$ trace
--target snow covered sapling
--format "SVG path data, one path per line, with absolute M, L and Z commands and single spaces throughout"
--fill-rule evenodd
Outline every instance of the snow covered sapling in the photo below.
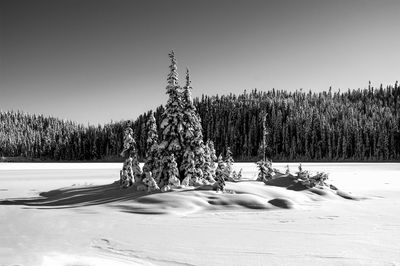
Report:
M 258 170 L 258 174 L 257 181 L 264 181 L 265 177 L 266 178 L 268 171 L 268 169 L 265 164 L 265 161 L 261 160 L 256 163 Z
M 124 138 L 123 151 L 121 152 L 121 156 L 125 157 L 125 161 L 124 161 L 122 170 L 120 172 L 120 187 L 126 188 L 132 185 L 134 177 L 139 173 L 141 174 L 140 168 L 137 162 L 137 158 L 136 145 L 134 138 L 132 136 L 134 131 L 129 127 L 127 127 L 124 132 Z
M 328 174 L 324 172 L 319 172 L 314 176 L 310 177 L 310 185 L 308 186 L 312 187 L 317 186 L 321 187 L 326 186 L 330 186 L 325 182 L 328 178 Z
M 215 179 L 216 181 L 213 186 L 216 191 L 224 191 L 225 183 L 224 173 L 225 169 L 225 164 L 222 158 L 222 156 L 221 154 L 218 158 L 218 166 L 217 166 Z
M 177 163 L 176 163 L 174 154 L 171 154 L 168 159 L 168 165 L 167 169 L 168 183 L 161 188 L 162 191 L 167 191 L 171 190 L 171 188 L 180 186 L 180 180 L 178 179 L 179 173 L 177 166 Z
M 308 188 L 311 188 L 317 186 L 321 187 L 326 186 L 330 186 L 325 182 L 328 178 L 328 174 L 323 172 L 319 172 L 315 175 L 313 176 L 312 177 L 308 171 L 302 169 L 302 165 L 300 163 L 299 167 L 299 171 L 297 174 L 297 182 L 300 183 Z
M 232 154 L 232 153 L 229 147 L 227 147 L 225 161 L 224 175 L 224 179 L 227 181 L 234 181 L 232 177 L 233 165 L 234 159 L 233 161 Z
M 232 155 L 232 153 L 229 146 L 228 148 L 227 146 L 225 161 L 227 165 L 228 165 L 228 164 L 232 166 L 234 161 Z
M 299 171 L 297 173 L 297 178 L 300 180 L 308 180 L 309 178 L 309 172 L 305 170 L 303 170 L 302 165 L 300 162 L 298 169 Z
M 276 175 L 274 174 L 278 171 L 276 169 L 272 168 L 272 161 L 267 159 L 266 164 L 266 168 L 267 166 L 268 172 L 267 179 L 271 179 Z
M 275 174 L 273 168 L 272 170 L 272 165 L 271 161 L 268 160 L 266 161 L 261 160 L 256 163 L 258 168 L 258 176 L 257 181 L 267 181 L 273 178 L 274 174 Z
M 241 168 L 237 174 L 235 170 L 232 172 L 232 175 L 233 181 L 237 181 L 241 179 L 242 177 L 242 170 Z
M 216 171 L 216 176 L 222 176 L 220 177 L 224 178 L 225 164 L 223 160 L 222 155 L 219 155 L 218 160 Z
M 290 174 L 290 172 L 289 165 L 286 165 L 285 175 L 286 174 Z

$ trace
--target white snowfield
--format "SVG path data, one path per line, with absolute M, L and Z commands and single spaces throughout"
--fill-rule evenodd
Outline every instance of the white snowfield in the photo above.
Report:
M 23 163 L 0 163 L 0 170 L 63 170 L 61 169 L 68 170 L 76 170 L 107 169 L 121 169 L 121 163 L 95 163 L 97 162 L 89 163 L 27 163 L 21 162 Z
M 308 265 L 400 265 L 400 163 L 303 163 L 303 169 L 313 172 L 323 171 L 329 173 L 329 182 L 348 194 L 343 198 L 329 189 L 296 191 L 285 185 L 268 185 L 254 181 L 257 174 L 255 163 L 235 163 L 234 167 L 237 171 L 242 167 L 243 181 L 235 183 L 227 182 L 226 193 L 187 188 L 165 193 L 153 193 L 137 192 L 133 188 L 121 189 L 114 183 L 119 177 L 120 163 L 0 163 L 0 265 L 42 265 L 46 266 L 87 265 Z M 272 167 L 284 170 L 286 163 L 274 163 Z M 298 164 L 289 162 L 291 172 L 296 173 Z

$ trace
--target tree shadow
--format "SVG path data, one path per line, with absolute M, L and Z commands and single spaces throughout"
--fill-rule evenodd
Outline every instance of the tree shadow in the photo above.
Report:
M 38 195 L 41 197 L 27 198 L 6 199 L 0 201 L 0 205 L 17 205 L 33 207 L 53 209 L 70 208 L 74 208 L 87 206 L 100 205 L 110 203 L 134 200 L 143 196 L 153 194 L 158 192 L 149 193 L 144 191 L 137 191 L 136 187 L 132 186 L 126 189 L 120 188 L 118 181 L 111 184 L 95 186 L 75 187 L 70 187 L 43 192 Z
M 267 185 L 281 187 L 286 188 L 289 190 L 298 191 L 302 191 L 307 189 L 307 187 L 300 183 L 293 182 L 295 181 L 294 176 L 290 174 L 286 174 L 281 176 L 264 182 Z

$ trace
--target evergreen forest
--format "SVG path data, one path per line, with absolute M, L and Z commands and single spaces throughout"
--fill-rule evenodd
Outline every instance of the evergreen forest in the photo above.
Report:
M 217 154 L 224 153 L 229 146 L 236 161 L 255 161 L 262 157 L 263 125 L 263 116 L 266 116 L 267 141 L 267 157 L 275 161 L 391 161 L 400 160 L 400 88 L 398 82 L 385 87 L 373 88 L 370 83 L 368 88 L 333 92 L 331 88 L 327 91 L 317 93 L 298 90 L 294 92 L 273 89 L 268 91 L 257 90 L 245 91 L 239 95 L 219 95 L 211 96 L 205 95 L 192 101 L 197 111 L 202 125 L 204 143 L 211 139 L 214 143 Z M 139 159 L 143 161 L 146 154 L 146 142 L 148 131 L 146 124 L 152 111 L 150 110 L 133 120 L 114 122 L 103 125 L 83 125 L 70 121 L 34 114 L 28 114 L 18 111 L 0 111 L 0 155 L 2 160 L 73 161 L 123 161 L 118 154 L 122 151 L 124 130 L 128 125 L 132 128 L 136 142 Z M 153 111 L 159 135 L 161 135 L 161 120 L 166 107 L 160 106 Z

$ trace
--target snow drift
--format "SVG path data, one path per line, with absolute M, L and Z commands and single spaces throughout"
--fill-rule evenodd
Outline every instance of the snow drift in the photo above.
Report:
M 270 210 L 278 208 L 288 209 L 297 208 L 309 202 L 327 199 L 359 199 L 351 195 L 328 187 L 308 188 L 294 181 L 293 175 L 283 175 L 266 183 L 249 180 L 237 182 L 227 182 L 226 192 L 215 192 L 210 185 L 195 187 L 187 187 L 177 188 L 167 192 L 151 192 L 137 191 L 136 186 L 125 189 L 121 189 L 118 182 L 106 185 L 90 186 L 73 186 L 39 193 L 40 197 L 17 199 L 9 199 L 0 201 L 1 205 L 21 205 L 38 208 L 72 208 L 104 204 L 111 208 L 115 208 L 128 213 L 153 214 L 177 214 L 207 211 L 246 210 Z

